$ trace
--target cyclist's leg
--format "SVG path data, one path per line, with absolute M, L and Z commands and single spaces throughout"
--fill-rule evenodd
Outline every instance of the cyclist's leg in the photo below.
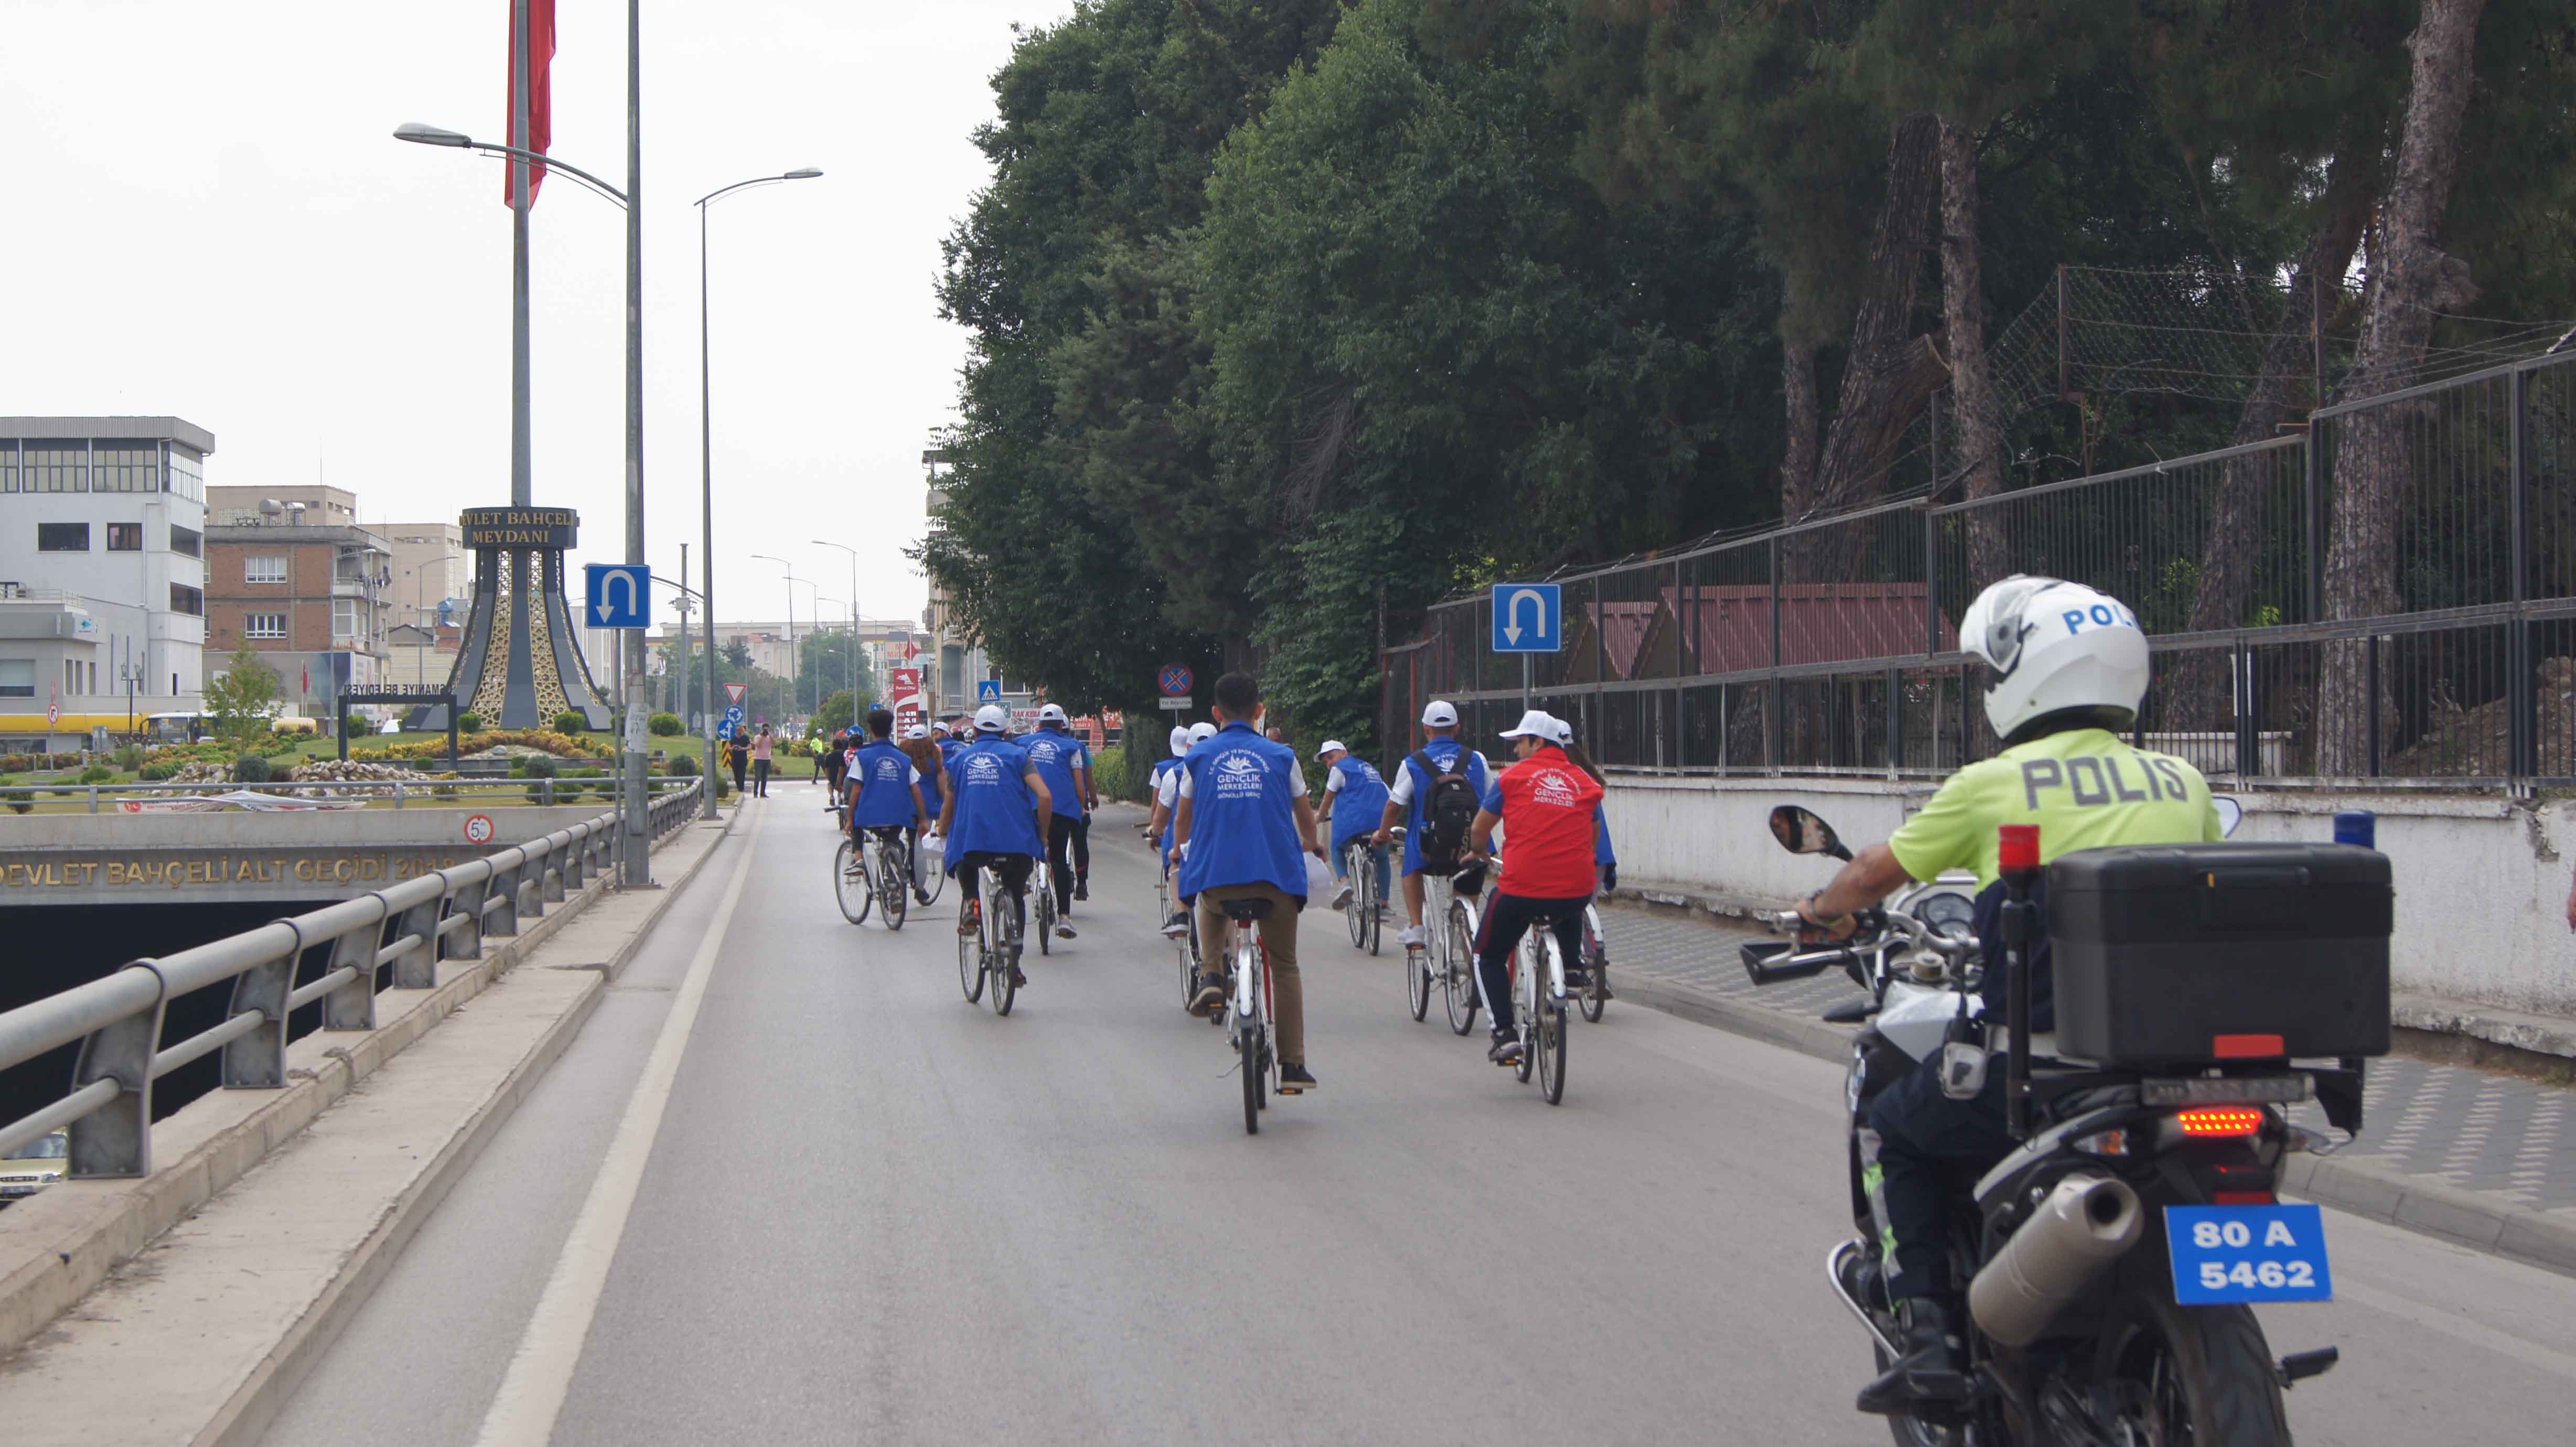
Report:
M 1486 902 L 1477 939 L 1477 968 L 1480 990 L 1498 1036 L 1515 1029 L 1515 1007 L 1509 977 L 1509 960 L 1535 911 L 1521 898 L 1497 890 Z
M 1258 924 L 1259 937 L 1267 958 L 1278 1058 L 1283 1067 L 1304 1067 L 1306 1063 L 1303 1036 L 1302 981 L 1297 958 L 1297 923 L 1303 902 L 1268 884 L 1247 887 L 1241 895 L 1272 900 L 1272 913 Z
M 1072 836 L 1073 820 L 1061 815 L 1051 816 L 1046 846 L 1046 853 L 1050 871 L 1050 878 L 1057 911 L 1060 916 L 1069 911 L 1071 899 L 1072 877 L 1067 858 L 1067 848 Z
M 1587 898 L 1579 896 L 1573 898 L 1542 902 L 1555 916 L 1553 931 L 1558 941 L 1569 987 L 1579 980 L 1585 967 L 1585 957 L 1582 951 L 1583 916 Z
M 1390 884 L 1391 880 L 1392 858 L 1390 852 L 1381 846 L 1371 850 L 1376 878 L 1376 899 L 1382 909 L 1391 894 Z
M 980 915 L 980 876 L 985 863 L 993 857 L 979 850 L 953 859 L 951 871 L 959 888 L 958 933 L 962 936 L 973 936 L 978 932 L 976 922 Z
M 1089 817 L 1071 819 L 1070 848 L 1073 866 L 1073 888 L 1078 897 L 1087 897 L 1087 878 L 1090 861 L 1088 837 Z
M 1198 941 L 1202 988 L 1193 1008 L 1204 1014 L 1223 1009 L 1230 992 L 1231 960 L 1227 955 L 1231 924 L 1222 908 L 1218 890 L 1211 889 L 1200 892 L 1190 913 Z

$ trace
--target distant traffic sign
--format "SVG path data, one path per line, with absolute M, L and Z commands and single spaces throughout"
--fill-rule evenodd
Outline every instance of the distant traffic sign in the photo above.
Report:
M 1492 586 L 1492 653 L 1534 653 L 1559 651 L 1563 647 L 1561 585 L 1544 583 L 1498 583 Z
M 1194 672 L 1185 665 L 1174 663 L 1163 666 L 1158 675 L 1158 689 L 1166 698 L 1177 697 L 1186 698 L 1191 692 L 1194 685 Z
M 738 714 L 747 692 L 747 684 L 737 683 L 726 683 L 724 687 L 729 703 L 733 706 L 730 712 Z
M 476 814 L 469 817 L 464 824 L 464 835 L 468 842 L 479 845 L 490 842 L 494 832 L 494 822 L 486 815 Z
M 1002 688 L 999 680 L 983 680 L 978 683 L 977 697 L 979 703 L 998 703 L 1002 697 Z
M 1193 700 L 1187 696 L 1165 697 L 1158 701 L 1161 710 L 1171 712 L 1186 712 L 1193 706 Z
M 641 629 L 650 625 L 650 566 L 643 564 L 593 564 L 586 565 L 586 614 L 591 627 Z

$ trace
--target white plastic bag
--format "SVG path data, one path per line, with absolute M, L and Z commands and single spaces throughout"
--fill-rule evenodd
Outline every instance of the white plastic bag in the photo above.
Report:
M 1330 867 L 1324 859 L 1309 853 L 1302 856 L 1305 862 L 1309 905 L 1329 899 L 1335 891 L 1337 883 Z

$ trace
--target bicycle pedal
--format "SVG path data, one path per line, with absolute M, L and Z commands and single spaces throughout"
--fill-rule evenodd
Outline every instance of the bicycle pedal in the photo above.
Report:
M 1283 1096 L 1295 1096 L 1304 1094 L 1304 1087 L 1282 1084 L 1274 1087 L 1274 1093 Z

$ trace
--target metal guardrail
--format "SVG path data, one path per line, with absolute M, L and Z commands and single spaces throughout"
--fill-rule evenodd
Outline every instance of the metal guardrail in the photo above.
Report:
M 377 978 L 389 965 L 391 989 L 435 989 L 440 961 L 480 959 L 485 939 L 516 936 L 523 917 L 534 918 L 610 870 L 618 815 L 611 812 L 530 841 L 360 897 L 155 959 L 137 960 L 112 974 L 0 1014 L 0 1069 L 79 1042 L 69 1093 L 52 1104 L 0 1127 L 0 1155 L 67 1127 L 70 1177 L 134 1177 L 149 1174 L 153 1082 L 219 1050 L 223 1089 L 279 1089 L 286 1085 L 287 1020 L 294 1009 L 319 1003 L 322 1030 L 362 1032 L 376 1029 Z M 166 1007 L 181 996 L 230 981 L 233 990 L 223 1022 L 178 1042 L 161 1043 Z M 648 806 L 650 836 L 658 840 L 697 817 L 694 789 L 664 793 Z M 328 947 L 324 973 L 299 986 L 294 977 L 307 952 Z
M 389 796 L 395 810 L 412 807 L 463 807 L 471 804 L 468 795 L 535 795 L 540 806 L 554 806 L 560 791 L 564 803 L 577 803 L 584 792 L 613 799 L 617 782 L 612 775 L 593 778 L 500 778 L 421 781 L 381 780 L 274 780 L 257 784 L 216 781 L 193 783 L 145 782 L 84 784 L 60 782 L 0 786 L 0 806 L 13 799 L 76 798 L 86 794 L 89 814 L 102 814 L 101 800 L 112 803 L 119 797 L 156 794 L 203 795 L 246 789 L 286 797 Z M 696 775 L 672 775 L 647 780 L 653 793 L 695 793 L 702 787 Z

